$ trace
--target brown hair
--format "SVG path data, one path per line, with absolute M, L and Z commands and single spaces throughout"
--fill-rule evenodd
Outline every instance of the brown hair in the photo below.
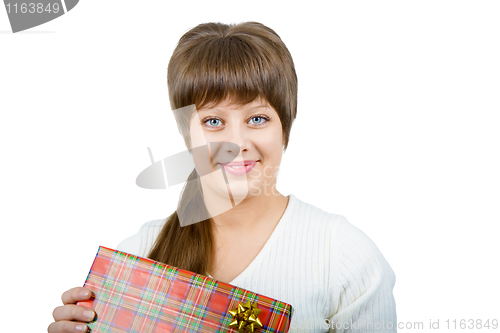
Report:
M 195 104 L 197 110 L 208 105 L 215 105 L 227 99 L 234 103 L 241 104 L 249 103 L 258 98 L 268 102 L 278 112 L 283 132 L 283 148 L 287 148 L 291 127 L 297 111 L 297 79 L 292 58 L 287 48 L 280 38 L 273 30 L 255 21 L 229 25 L 218 23 L 209 23 L 201 24 L 190 30 L 182 36 L 169 62 L 167 75 L 170 103 L 173 110 Z M 206 276 L 212 255 L 212 233 L 209 219 L 181 227 L 179 221 L 179 214 L 191 221 L 200 221 L 200 216 L 207 217 L 207 211 L 203 203 L 203 195 L 198 175 L 195 168 L 184 186 L 176 213 L 169 216 L 148 256 L 151 259 L 201 274 Z M 180 129 L 187 147 L 191 148 L 188 126 Z

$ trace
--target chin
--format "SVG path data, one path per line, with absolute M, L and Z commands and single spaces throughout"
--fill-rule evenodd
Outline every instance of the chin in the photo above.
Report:
M 240 203 L 247 198 L 261 195 L 265 190 L 264 186 L 262 186 L 262 181 L 254 179 L 254 180 L 243 178 L 236 179 L 228 176 L 228 185 L 220 179 L 212 179 L 209 181 L 206 177 L 204 182 L 202 182 L 204 195 L 209 196 L 213 199 L 230 202 L 230 194 L 235 204 L 236 205 Z
M 247 198 L 250 194 L 248 186 L 245 184 L 241 186 L 235 185 L 230 183 L 229 187 L 230 187 L 232 197 L 235 203 L 236 204 L 237 204 Z

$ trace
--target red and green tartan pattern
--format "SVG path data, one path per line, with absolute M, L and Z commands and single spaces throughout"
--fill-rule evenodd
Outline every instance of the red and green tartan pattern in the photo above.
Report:
M 93 291 L 96 298 L 77 304 L 93 308 L 97 315 L 97 319 L 88 325 L 93 333 L 108 332 L 125 333 L 204 332 L 238 332 L 229 326 L 232 318 L 228 311 L 236 308 L 239 302 L 255 302 L 262 311 L 258 316 L 264 326 L 255 332 L 288 332 L 293 312 L 291 305 L 199 274 L 119 251 L 100 246 L 97 254 L 84 286 Z

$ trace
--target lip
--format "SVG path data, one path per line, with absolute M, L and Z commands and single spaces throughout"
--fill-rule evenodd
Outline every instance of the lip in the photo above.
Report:
M 234 162 L 226 163 L 219 163 L 220 166 L 224 168 L 224 170 L 231 174 L 236 175 L 243 175 L 249 172 L 254 168 L 258 161 L 232 161 Z

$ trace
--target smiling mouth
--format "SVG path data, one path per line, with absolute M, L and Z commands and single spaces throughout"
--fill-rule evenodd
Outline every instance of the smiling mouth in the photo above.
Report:
M 224 168 L 224 170 L 234 175 L 243 175 L 251 171 L 255 166 L 258 162 L 259 161 L 245 161 L 243 162 L 242 162 L 219 163 L 220 166 Z

